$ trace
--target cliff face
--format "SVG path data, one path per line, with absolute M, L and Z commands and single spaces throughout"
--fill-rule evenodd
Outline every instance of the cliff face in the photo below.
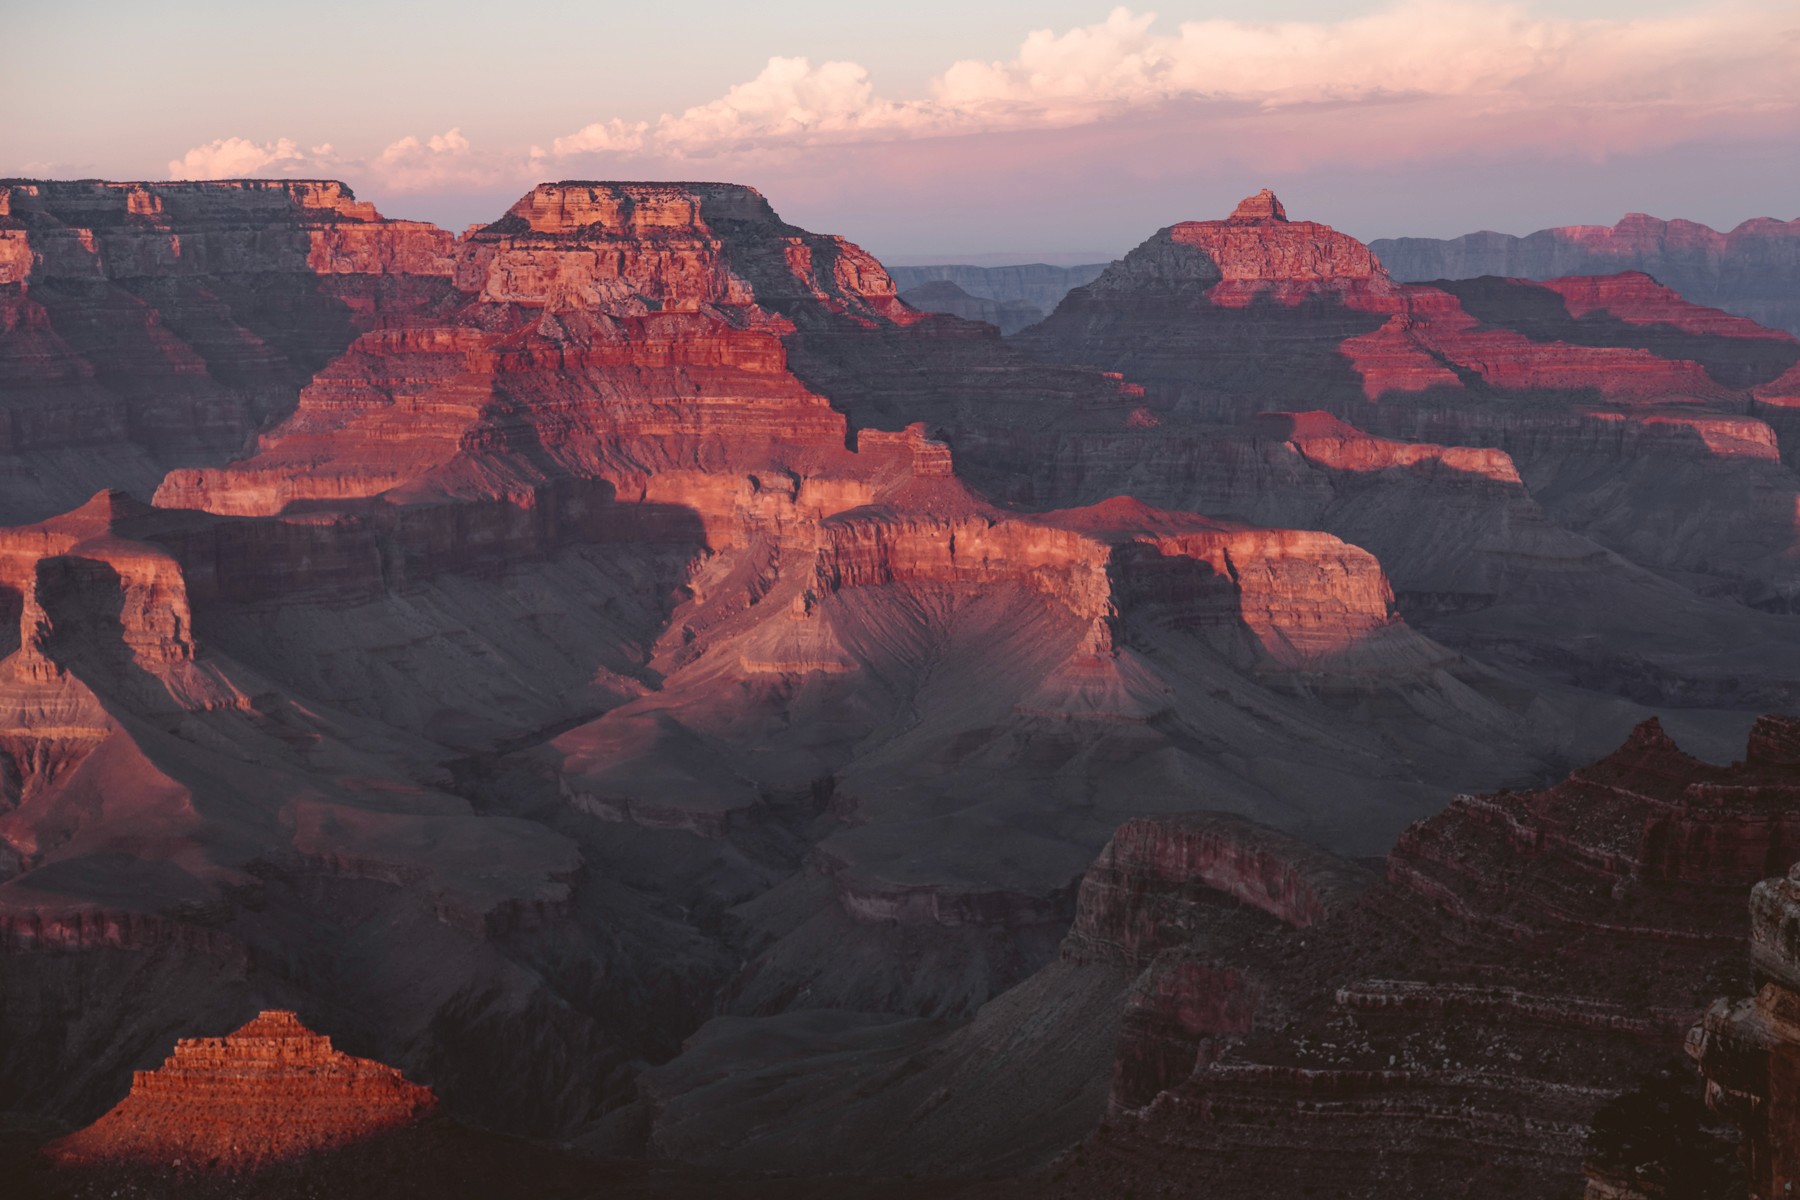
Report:
M 0 495 L 0 519 L 31 520 L 62 510 L 101 487 L 127 487 L 146 496 L 170 466 L 222 462 L 239 453 L 255 432 L 289 413 L 306 379 L 341 352 L 359 332 L 430 309 L 448 294 L 451 237 L 430 225 L 386 220 L 338 183 L 241 182 L 212 184 L 13 183 L 0 186 L 0 382 L 8 392 L 0 450 L 10 464 Z
M 1384 880 L 1358 894 L 1352 868 L 1239 831 L 1152 820 L 1126 826 L 1092 872 L 1072 947 L 1086 928 L 1122 928 L 1160 948 L 1128 1000 L 1113 1097 L 1118 1116 L 1035 1183 L 1049 1196 L 1152 1189 L 1178 1179 L 1226 1197 L 1324 1185 L 1348 1196 L 1429 1196 L 1453 1185 L 1491 1195 L 1564 1196 L 1580 1186 L 1590 1124 L 1601 1105 L 1679 1048 L 1710 993 L 1735 974 L 1742 897 L 1752 878 L 1796 853 L 1798 775 L 1788 745 L 1795 721 L 1771 716 L 1758 724 L 1744 762 L 1717 768 L 1684 756 L 1653 723 L 1641 727 L 1617 753 L 1545 790 L 1463 798 L 1407 833 L 1389 857 Z M 1769 987 L 1758 1001 L 1712 1009 L 1702 1044 L 1717 1103 L 1762 1112 L 1749 1097 L 1776 1094 Z M 1203 901 L 1208 891 L 1245 896 L 1285 922 L 1225 938 Z M 1776 962 L 1781 884 L 1758 887 L 1759 964 Z M 1301 911 L 1270 896 L 1330 897 L 1319 916 L 1296 921 Z
M 246 330 L 251 295 L 325 296 L 345 320 L 290 366 L 294 404 L 235 459 L 173 462 L 149 506 L 111 489 L 78 509 L 0 535 L 0 616 L 19 632 L 7 670 L 0 870 L 10 1037 L 0 1074 L 39 1110 L 86 1120 L 135 1057 L 185 1011 L 213 1011 L 195 982 L 217 974 L 244 997 L 327 1008 L 460 1112 L 521 1132 L 575 1132 L 631 1098 L 639 1063 L 668 1058 L 705 1014 L 777 1015 L 805 1005 L 957 1019 L 1055 959 L 1084 867 L 1122 819 L 1196 804 L 1261 814 L 1355 850 L 1376 849 L 1455 780 L 1514 778 L 1564 742 L 1606 736 L 1632 714 L 1611 702 L 1547 701 L 1410 629 L 1379 559 L 1331 533 L 1272 520 L 1221 520 L 1105 494 L 1076 509 L 1005 508 L 973 488 L 937 414 L 994 415 L 995 438 L 1057 396 L 1124 423 L 1145 397 L 1101 372 L 1036 366 L 979 326 L 909 310 L 880 266 L 854 246 L 784 224 L 754 190 L 732 185 L 562 183 L 538 187 L 503 218 L 450 244 L 432 230 L 383 221 L 335 186 L 50 186 L 7 202 L 22 234 L 72 255 L 59 229 L 94 229 L 101 280 L 70 308 L 94 331 L 112 328 L 114 286 L 211 296 Z M 69 970 L 112 987 L 165 954 L 141 1012 L 68 1039 L 47 1038 Z M 1321 461 L 1382 459 L 1406 472 L 1469 471 L 1513 488 L 1504 456 L 1431 454 L 1322 438 Z M 262 315 L 300 343 L 316 331 L 291 307 Z M 80 263 L 17 285 L 34 298 Z M 1377 728 L 1362 716 L 1371 705 L 1407 715 Z
M 1752 997 L 1718 999 L 1690 1034 L 1687 1049 L 1704 1077 L 1706 1105 L 1743 1131 L 1742 1154 L 1751 1200 L 1764 1200 L 1789 1194 L 1800 1177 L 1800 1150 L 1792 1133 L 1800 1119 L 1800 984 L 1800 948 L 1800 872 L 1800 867 L 1756 885 L 1750 902 Z
M 1756 217 L 1725 233 L 1687 220 L 1665 220 L 1633 212 L 1613 226 L 1574 226 L 1545 229 L 1521 238 L 1487 231 L 1450 239 L 1400 238 L 1374 241 L 1371 246 L 1399 279 L 1420 281 L 1495 276 L 1536 279 L 1642 270 L 1696 303 L 1712 306 L 1800 336 L 1800 308 L 1792 299 L 1800 270 L 1800 222 Z
M 53 1144 L 49 1153 L 65 1165 L 129 1164 L 162 1166 L 173 1162 L 192 1171 L 252 1172 L 258 1168 L 335 1149 L 417 1121 L 432 1112 L 438 1103 L 430 1090 L 410 1083 L 396 1069 L 335 1051 L 329 1039 L 310 1032 L 291 1012 L 270 1011 L 221 1038 L 181 1039 L 162 1068 L 135 1073 L 130 1094 L 92 1125 Z
M 1396 283 L 1366 246 L 1322 226 L 1289 220 L 1271 198 L 1251 198 L 1231 219 L 1173 225 L 1067 298 L 1047 321 L 1007 340 L 1044 362 L 1110 369 L 1143 392 L 1134 408 L 1054 401 L 1012 427 L 997 408 L 979 429 L 950 429 L 966 471 L 1018 501 L 1049 505 L 1085 502 L 1126 487 L 1153 504 L 1327 530 L 1375 552 L 1390 574 L 1407 615 L 1435 638 L 1477 652 L 1575 666 L 1569 680 L 1646 698 L 1716 692 L 1723 680 L 1674 679 L 1663 651 L 1612 620 L 1620 605 L 1671 612 L 1663 627 L 1739 624 L 1741 641 L 1777 648 L 1782 638 L 1733 603 L 1785 614 L 1794 587 L 1792 510 L 1800 497 L 1783 443 L 1800 344 L 1789 336 L 1687 301 L 1642 273 L 1546 280 L 1483 279 L 1427 285 Z M 1568 590 L 1584 574 L 1589 595 L 1620 598 L 1596 604 Z M 1768 706 L 1790 703 L 1786 685 L 1759 694 Z M 1276 415 L 1302 406 L 1320 413 L 1303 421 Z

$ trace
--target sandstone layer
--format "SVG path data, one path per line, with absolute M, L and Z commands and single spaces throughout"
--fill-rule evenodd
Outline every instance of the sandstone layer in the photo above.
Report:
M 0 437 L 0 519 L 27 520 L 48 516 L 105 487 L 124 487 L 146 496 L 170 466 L 223 462 L 238 454 L 256 432 L 292 412 L 299 387 L 362 332 L 430 311 L 448 294 L 452 237 L 428 224 L 386 220 L 339 183 L 250 181 L 223 183 L 10 182 L 0 185 Z
M 421 1119 L 435 1110 L 437 1100 L 428 1089 L 411 1084 L 396 1069 L 335 1051 L 329 1038 L 312 1033 L 290 1012 L 269 1010 L 225 1037 L 182 1039 L 160 1069 L 136 1073 L 128 1096 L 94 1124 L 57 1142 L 50 1152 L 65 1164 L 170 1163 L 193 1170 L 242 1172 L 336 1148 Z

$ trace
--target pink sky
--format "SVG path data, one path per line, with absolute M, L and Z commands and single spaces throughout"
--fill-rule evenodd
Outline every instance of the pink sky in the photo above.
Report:
M 1185 13 L 1054 4 L 1064 23 L 1033 31 L 1027 6 L 1001 5 L 978 27 L 948 26 L 905 48 L 870 38 L 876 70 L 857 57 L 810 57 L 806 22 L 784 29 L 775 5 L 758 49 L 793 45 L 734 81 L 707 82 L 736 61 L 695 44 L 693 78 L 658 71 L 645 95 L 619 89 L 631 57 L 596 52 L 591 64 L 616 86 L 588 105 L 559 92 L 538 109 L 512 96 L 505 121 L 493 119 L 482 87 L 447 94 L 415 117 L 414 132 L 371 137 L 383 120 L 314 119 L 305 108 L 246 105 L 239 130 L 226 109 L 207 108 L 205 123 L 170 122 L 159 158 L 141 133 L 128 153 L 71 147 L 72 172 L 14 134 L 0 133 L 0 172 L 131 177 L 325 176 L 342 178 L 392 215 L 427 217 L 454 226 L 492 218 L 536 180 L 568 178 L 725 178 L 758 185 L 791 221 L 846 235 L 891 258 L 1010 254 L 1109 257 L 1173 220 L 1218 215 L 1240 194 L 1275 185 L 1296 215 L 1324 219 L 1365 237 L 1605 222 L 1633 209 L 1729 226 L 1754 215 L 1793 217 L 1800 173 L 1800 3 L 1519 4 L 1453 0 L 1310 4 L 1294 0 L 1262 20 L 1215 15 L 1223 6 L 1191 3 Z M 1019 32 L 1008 42 L 1000 31 L 1010 8 Z M 858 48 L 852 23 L 833 47 Z M 518 71 L 503 59 L 483 69 Z

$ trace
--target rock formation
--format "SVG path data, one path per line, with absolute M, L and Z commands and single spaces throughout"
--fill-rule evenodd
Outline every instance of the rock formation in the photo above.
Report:
M 135 1074 L 129 1095 L 94 1124 L 53 1144 L 49 1153 L 66 1164 L 133 1163 L 240 1172 L 333 1149 L 421 1119 L 438 1105 L 430 1090 L 408 1082 L 397 1069 L 335 1051 L 329 1038 L 310 1032 L 291 1011 L 267 1011 L 225 1037 L 182 1039 L 161 1068 Z
M 1744 762 L 1718 768 L 1684 756 L 1653 722 L 1641 727 L 1617 753 L 1546 790 L 1462 798 L 1400 839 L 1381 882 L 1357 896 L 1345 868 L 1307 868 L 1335 901 L 1320 918 L 1222 941 L 1203 915 L 1208 890 L 1242 892 L 1246 874 L 1259 899 L 1293 891 L 1266 867 L 1215 879 L 1206 865 L 1187 876 L 1188 896 L 1146 906 L 1127 897 L 1157 893 L 1166 852 L 1134 868 L 1112 848 L 1099 877 L 1124 876 L 1094 894 L 1105 925 L 1131 928 L 1134 908 L 1170 937 L 1132 993 L 1114 1088 L 1115 1118 L 1036 1182 L 1041 1194 L 1074 1196 L 1151 1189 L 1177 1178 L 1221 1196 L 1266 1196 L 1271 1189 L 1329 1186 L 1344 1196 L 1429 1196 L 1453 1186 L 1473 1195 L 1567 1195 L 1581 1180 L 1589 1125 L 1600 1105 L 1677 1050 L 1710 994 L 1735 975 L 1737 915 L 1748 880 L 1800 851 L 1800 784 L 1793 718 L 1765 717 L 1753 731 Z M 1707 1022 L 1711 1059 L 1733 1063 L 1730 1087 L 1762 1085 L 1748 1022 L 1718 1005 Z M 1153 834 L 1147 821 L 1124 844 L 1184 844 L 1178 825 Z M 1759 888 L 1759 906 L 1770 910 L 1778 888 Z
M 1793 1132 L 1800 1127 L 1800 1087 L 1800 941 L 1800 866 L 1757 885 L 1751 897 L 1751 983 L 1756 990 L 1751 997 L 1718 999 L 1689 1037 L 1688 1050 L 1704 1076 L 1707 1106 L 1743 1130 L 1742 1151 L 1751 1200 L 1766 1200 L 1791 1194 L 1800 1177 L 1800 1142 Z
M 1461 804 L 1405 841 L 1383 885 L 1329 855 L 1374 856 L 1453 792 L 1549 779 L 1661 706 L 1682 735 L 1716 739 L 1800 690 L 1800 655 L 1778 606 L 1786 545 L 1771 532 L 1789 470 L 1762 414 L 1784 412 L 1796 343 L 1684 303 L 1642 278 L 1465 293 L 1396 284 L 1364 246 L 1256 196 L 1229 220 L 1172 226 L 1060 307 L 1070 345 L 1127 347 L 1118 362 L 1045 361 L 1034 339 L 905 305 L 886 271 L 852 244 L 791 226 L 738 184 L 546 183 L 459 239 L 380 218 L 334 185 L 13 185 L 7 203 L 17 329 L 45 339 L 0 362 L 55 389 L 92 383 L 45 328 L 94 365 L 132 329 L 193 331 L 180 372 L 117 368 L 147 406 L 219 388 L 268 400 L 218 440 L 120 449 L 134 465 L 0 532 L 0 756 L 0 1086 L 30 1112 L 85 1123 L 171 1033 L 266 1000 L 311 1013 L 489 1127 L 720 1162 L 727 1130 L 748 1168 L 792 1170 L 803 1146 L 869 1146 L 901 1122 L 919 1163 L 1029 1169 L 1111 1112 L 1133 1114 L 1231 1061 L 1293 1065 L 1265 1035 L 1272 1012 L 1337 1030 L 1345 1011 L 1448 1022 L 1468 1012 L 1657 1040 L 1687 994 L 1618 999 L 1568 981 L 1550 927 L 1608 953 L 1637 929 L 1713 919 L 1709 896 L 1791 836 L 1779 819 L 1645 733 L 1626 766 L 1649 782 L 1597 790 L 1591 819 L 1547 793 Z M 1410 949 L 1356 976 L 1336 950 L 1315 961 L 1296 938 L 1393 948 L 1391 928 L 1422 929 L 1459 948 L 1443 978 L 1413 975 Z M 1417 1087 L 1521 1111 L 1539 1092 L 1452 1073 Z M 1545 1066 L 1559 1165 L 1588 1099 Z M 769 1101 L 837 1105 L 772 1131 L 756 1115 Z M 1541 853 L 1513 872 L 1490 842 L 1512 828 Z M 70 1014 L 64 997 L 130 992 L 134 1006 Z M 1006 1063 L 1039 1081 L 1032 1105 L 983 1116 L 1020 1087 Z M 1549 967 L 1515 976 L 1509 947 L 1542 945 Z M 220 351 L 258 338 L 257 385 Z M 15 410 L 42 421 L 63 410 L 46 389 Z M 1667 781 L 1726 787 L 1707 808 Z M 59 460 L 46 444 L 19 453 L 46 472 Z
M 1049 361 L 1112 369 L 1144 395 L 1130 412 L 1057 404 L 1014 430 L 946 428 L 973 480 L 1009 479 L 1012 498 L 1046 505 L 1080 503 L 1123 488 L 1154 504 L 1332 531 L 1378 554 L 1415 622 L 1437 638 L 1487 655 L 1497 634 L 1520 650 L 1515 633 L 1589 623 L 1587 604 L 1563 590 L 1574 576 L 1589 572 L 1593 592 L 1618 587 L 1633 608 L 1706 607 L 1713 616 L 1676 620 L 1692 628 L 1715 621 L 1743 626 L 1733 640 L 1778 645 L 1784 637 L 1718 597 L 1785 614 L 1794 587 L 1792 510 L 1800 492 L 1782 456 L 1800 347 L 1791 337 L 1688 302 L 1641 273 L 1532 283 L 1495 278 L 1430 286 L 1396 283 L 1367 247 L 1325 227 L 1272 215 L 1274 198 L 1251 198 L 1230 220 L 1181 223 L 1160 232 L 1011 343 Z M 1609 616 L 1555 652 L 1564 662 L 1604 656 L 1580 670 L 1583 685 L 1611 676 L 1629 694 L 1714 687 L 1695 679 L 1675 685 L 1650 644 L 1623 637 Z M 1316 407 L 1341 421 L 1329 435 L 1288 436 L 1271 411 Z M 1443 463 L 1432 480 L 1382 467 L 1377 454 Z M 1449 522 L 1467 531 L 1440 541 L 1419 533 Z M 1767 705 L 1790 704 L 1784 688 L 1761 693 Z M 1693 583 L 1686 596 L 1667 590 L 1670 576 Z
M 0 183 L 0 383 L 9 395 L 0 451 L 7 465 L 0 491 L 0 519 L 31 520 L 50 515 L 105 487 L 123 487 L 147 495 L 171 466 L 223 462 L 239 453 L 253 433 L 291 412 L 299 388 L 360 332 L 429 311 L 448 293 L 451 237 L 427 224 L 386 220 L 339 183 L 261 181 L 117 184 L 85 181 Z
M 1573 226 L 1544 229 L 1523 238 L 1487 231 L 1450 239 L 1407 238 L 1378 240 L 1370 245 L 1400 280 L 1423 281 L 1495 276 L 1538 279 L 1642 270 L 1688 298 L 1800 336 L 1800 304 L 1793 299 L 1800 273 L 1800 222 L 1755 217 L 1724 233 L 1687 220 L 1665 220 L 1633 212 L 1613 226 Z

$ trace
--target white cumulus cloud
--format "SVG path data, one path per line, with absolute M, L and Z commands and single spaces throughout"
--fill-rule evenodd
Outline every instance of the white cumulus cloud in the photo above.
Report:
M 214 141 L 189 149 L 181 158 L 169 161 L 169 178 L 176 180 L 195 180 L 237 178 L 272 174 L 289 175 L 302 172 L 304 164 L 311 160 L 292 139 L 284 138 L 268 143 L 258 143 L 238 136 Z M 329 144 L 321 149 L 330 152 Z
M 681 158 L 761 148 L 1079 125 L 1174 104 L 1251 106 L 1266 111 L 1292 106 L 1412 100 L 1459 100 L 1457 121 L 1472 113 L 1562 110 L 1601 113 L 1614 127 L 1645 132 L 1643 121 L 1620 120 L 1623 110 L 1691 116 L 1800 107 L 1800 5 L 1707 4 L 1688 11 L 1619 20 L 1561 18 L 1520 5 L 1464 0 L 1398 0 L 1375 12 L 1328 21 L 1203 20 L 1161 30 L 1154 14 L 1118 6 L 1100 22 L 1064 31 L 1031 31 L 1009 60 L 954 62 L 932 81 L 926 97 L 893 100 L 879 95 L 867 69 L 857 63 L 772 57 L 760 74 L 714 100 L 650 122 L 598 121 L 551 143 L 556 156 L 638 153 Z M 1445 117 L 1441 135 L 1453 135 L 1455 121 Z

